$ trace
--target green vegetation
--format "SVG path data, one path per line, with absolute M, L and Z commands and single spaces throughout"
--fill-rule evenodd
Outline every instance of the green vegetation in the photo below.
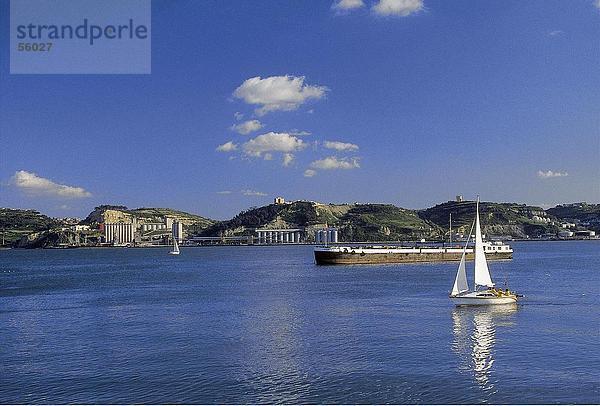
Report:
M 561 205 L 549 209 L 546 211 L 550 214 L 566 221 L 577 221 L 586 225 L 590 229 L 600 233 L 600 204 L 590 204 L 583 202 L 581 203 L 577 203 Z
M 96 207 L 81 223 L 94 226 L 105 221 L 105 215 L 116 221 L 126 221 L 134 217 L 152 222 L 162 222 L 167 215 L 182 222 L 188 235 L 215 236 L 253 235 L 256 228 L 304 228 L 310 242 L 315 230 L 327 224 L 339 228 L 341 241 L 395 241 L 425 239 L 441 239 L 447 236 L 450 214 L 452 214 L 453 231 L 465 234 L 469 231 L 475 212 L 475 201 L 457 202 L 451 201 L 423 210 L 417 211 L 405 209 L 389 204 L 324 204 L 306 201 L 298 201 L 285 204 L 272 204 L 243 211 L 230 220 L 218 222 L 201 216 L 167 208 L 145 208 L 131 209 L 117 205 L 104 205 Z M 574 222 L 585 228 L 600 232 L 600 204 L 575 203 L 557 206 L 546 211 L 539 207 L 513 203 L 481 202 L 480 208 L 483 231 L 489 235 L 507 235 L 518 238 L 535 237 L 558 232 L 561 221 Z M 34 210 L 28 210 L 0 208 L 0 232 L 6 246 L 37 247 L 72 246 L 82 243 L 92 243 L 99 240 L 100 234 L 97 230 L 74 232 L 65 227 L 74 223 L 48 217 Z
M 438 227 L 423 220 L 413 211 L 400 208 L 392 205 L 376 204 L 337 205 L 332 203 L 327 205 L 304 201 L 299 201 L 288 204 L 282 205 L 272 204 L 242 212 L 230 220 L 218 223 L 202 231 L 203 236 L 213 236 L 248 235 L 253 234 L 255 228 L 265 227 L 280 228 L 307 228 L 310 237 L 310 230 L 322 226 L 326 223 L 339 228 L 341 238 L 348 241 L 366 241 L 399 240 L 428 235 L 439 232 Z
M 48 230 L 63 225 L 60 221 L 49 217 L 34 210 L 11 209 L 7 208 L 0 208 L 0 247 L 4 241 L 4 246 L 9 246 L 22 237 L 31 233 Z
M 508 235 L 519 238 L 529 237 L 537 237 L 546 233 L 559 231 L 557 226 L 550 223 L 557 219 L 547 215 L 543 209 L 539 207 L 513 203 L 480 202 L 480 213 L 483 232 L 494 235 Z M 420 217 L 437 225 L 448 231 L 450 214 L 452 214 L 452 220 L 453 230 L 463 233 L 469 232 L 475 213 L 476 205 L 474 201 L 455 202 L 451 201 L 418 212 Z
M 415 211 L 400 208 L 392 205 L 378 204 L 361 204 L 353 207 L 334 224 L 340 228 L 340 233 L 346 241 L 375 241 L 406 240 L 427 237 L 437 236 L 440 231 L 438 226 L 420 218 Z
M 291 225 L 301 224 L 296 222 L 304 220 L 308 221 L 313 215 L 307 207 L 298 202 L 290 205 L 280 205 L 272 204 L 243 211 L 230 220 L 219 222 L 201 231 L 201 235 L 206 236 L 253 235 L 253 229 L 267 226 L 271 223 L 275 222 L 279 219 L 281 223 L 287 223 Z M 303 224 L 309 224 L 305 221 Z
M 584 202 L 582 203 L 577 203 L 561 205 L 548 209 L 547 212 L 552 215 L 567 220 L 592 221 L 592 222 L 600 220 L 600 204 L 589 204 Z

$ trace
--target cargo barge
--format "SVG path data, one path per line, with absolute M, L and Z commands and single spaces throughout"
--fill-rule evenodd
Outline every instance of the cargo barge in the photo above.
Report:
M 363 245 L 336 245 L 334 246 L 315 246 L 314 251 L 315 260 L 318 265 L 354 264 L 375 264 L 398 263 L 435 262 L 460 261 L 464 247 L 456 246 L 393 246 L 373 245 L 369 246 Z M 487 242 L 483 244 L 487 260 L 512 259 L 513 250 L 510 246 L 501 242 Z M 467 247 L 466 254 L 467 260 L 474 259 L 473 247 Z

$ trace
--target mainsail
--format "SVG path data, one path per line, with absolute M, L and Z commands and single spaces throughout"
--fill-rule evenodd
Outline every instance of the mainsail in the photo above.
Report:
M 180 252 L 177 240 L 178 239 L 174 238 L 174 244 L 173 251 L 171 252 L 175 253 L 179 253 Z
M 478 198 L 476 209 L 475 232 L 475 280 L 475 285 L 490 287 L 494 287 L 489 271 L 483 247 L 483 243 L 480 224 L 479 217 L 479 200 Z

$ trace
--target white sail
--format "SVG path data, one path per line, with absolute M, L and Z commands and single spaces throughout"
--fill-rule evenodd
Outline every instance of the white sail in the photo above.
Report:
M 473 230 L 474 222 L 464 247 L 454 284 L 451 294 L 451 296 L 455 296 L 461 293 L 469 290 L 466 273 L 466 255 L 467 247 L 469 243 L 471 234 Z
M 174 239 L 174 247 L 173 251 L 179 253 L 179 248 L 178 244 L 177 239 Z
M 479 216 L 479 200 L 478 198 L 476 209 L 475 232 L 475 285 L 490 287 L 494 287 L 489 271 L 484 251 Z
M 465 291 L 469 291 L 466 274 L 465 263 L 465 259 L 466 255 L 464 251 L 463 253 L 456 276 L 453 288 L 451 294 L 453 296 L 457 295 Z

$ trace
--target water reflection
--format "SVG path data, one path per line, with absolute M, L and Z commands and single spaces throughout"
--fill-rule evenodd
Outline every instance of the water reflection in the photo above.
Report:
M 472 375 L 478 387 L 487 392 L 494 392 L 495 381 L 492 379 L 494 360 L 495 362 L 496 328 L 501 327 L 506 327 L 514 324 L 513 316 L 518 308 L 516 304 L 509 305 L 482 307 L 456 307 L 452 313 L 454 338 L 452 345 L 452 349 L 460 358 L 459 370 L 463 373 Z

